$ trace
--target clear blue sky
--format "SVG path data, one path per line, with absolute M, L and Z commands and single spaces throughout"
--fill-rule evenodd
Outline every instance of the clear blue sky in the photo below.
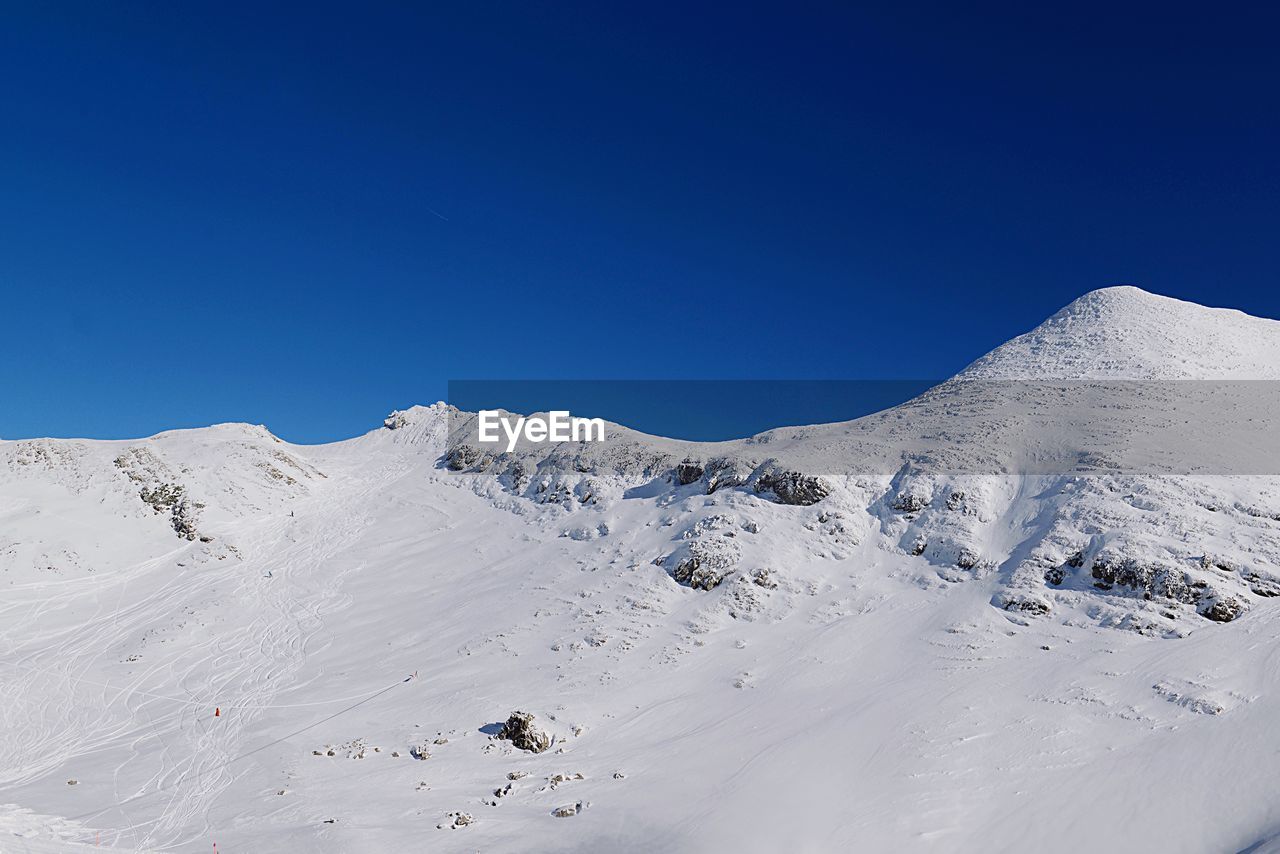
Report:
M 264 423 L 286 439 L 311 442 L 354 435 L 376 426 L 387 410 L 440 399 L 456 378 L 908 378 L 944 376 L 1089 289 L 1119 283 L 1280 318 L 1279 13 L 1214 6 L 1095 4 L 781 4 L 678 3 L 220 4 L 128 3 L 11 4 L 0 27 L 0 435 L 125 437 L 228 420 Z

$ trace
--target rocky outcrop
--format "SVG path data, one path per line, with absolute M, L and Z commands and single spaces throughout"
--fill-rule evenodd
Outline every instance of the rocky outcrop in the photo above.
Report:
M 1248 610 L 1242 598 L 1220 593 L 1212 588 L 1209 583 L 1185 571 L 1158 561 L 1121 556 L 1110 552 L 1103 552 L 1094 559 L 1090 573 L 1095 580 L 1094 586 L 1104 591 L 1119 586 L 1138 593 L 1146 599 L 1159 599 L 1196 606 L 1198 614 L 1217 622 L 1230 622 Z
M 552 738 L 534 725 L 534 716 L 530 713 L 515 711 L 509 717 L 497 734 L 498 739 L 508 740 L 518 749 L 534 753 L 540 753 L 546 751 L 552 744 Z
M 1051 612 L 1051 604 L 1042 597 L 1019 591 L 1011 591 L 995 597 L 994 604 L 1006 611 L 1023 613 L 1034 616 L 1042 616 Z
M 758 568 L 752 572 L 751 579 L 752 583 L 760 587 L 767 589 L 776 589 L 779 585 L 772 572 L 767 568 Z
M 699 590 L 712 590 L 731 574 L 741 555 L 740 549 L 732 539 L 720 537 L 709 537 L 705 539 L 693 539 L 684 543 L 662 562 L 670 566 L 669 573 L 677 583 Z
M 1156 597 L 1192 605 L 1200 599 L 1196 585 L 1205 586 L 1202 582 L 1195 582 L 1185 571 L 1154 561 L 1146 561 L 1105 552 L 1096 557 L 1091 568 L 1091 576 L 1096 580 L 1094 586 L 1103 590 L 1109 590 L 1118 585 L 1142 594 L 1147 598 Z
M 193 503 L 187 498 L 185 488 L 179 484 L 162 483 L 155 487 L 143 486 L 139 493 L 142 501 L 152 507 L 157 513 L 166 514 L 170 517 L 170 524 L 179 537 L 189 540 L 195 540 L 199 535 L 196 526 L 196 513 L 200 505 Z
M 1219 595 L 1212 598 L 1201 604 L 1198 612 L 1207 619 L 1217 622 L 1230 622 L 1243 614 L 1247 608 L 1243 601 L 1231 596 Z
M 720 457 L 708 461 L 705 466 L 706 494 L 712 494 L 722 489 L 738 487 L 745 484 L 751 476 L 752 467 L 742 460 L 729 457 Z
M 807 476 L 795 471 L 769 471 L 760 475 L 755 482 L 755 492 L 760 493 L 772 493 L 781 504 L 805 506 L 815 504 L 828 496 L 832 490 L 831 486 L 819 477 Z
M 892 509 L 898 512 L 908 514 L 913 514 L 918 513 L 926 507 L 929 503 L 929 499 L 926 497 L 913 492 L 904 492 L 896 495 L 891 504 Z
M 445 466 L 451 471 L 458 472 L 485 467 L 478 464 L 483 461 L 487 462 L 488 454 L 473 446 L 464 444 L 459 444 L 449 448 L 444 455 Z
M 691 484 L 696 482 L 703 477 L 705 470 L 703 466 L 695 460 L 685 459 L 675 467 L 674 472 L 677 482 L 682 486 Z
M 1280 596 L 1280 579 L 1273 575 L 1256 570 L 1249 570 L 1242 573 L 1242 577 L 1250 586 L 1250 591 L 1256 595 L 1268 598 Z

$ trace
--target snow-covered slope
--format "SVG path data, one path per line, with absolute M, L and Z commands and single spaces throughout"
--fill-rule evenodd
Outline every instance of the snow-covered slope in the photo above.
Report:
M 1280 379 L 1280 321 L 1252 317 L 1236 310 L 1204 307 L 1124 285 L 1092 291 L 1071 303 L 1035 329 L 1017 337 L 974 362 L 959 375 L 966 379 L 1120 379 L 1209 380 L 1213 379 L 1266 380 Z
M 457 440 L 470 421 L 442 404 L 397 412 L 369 435 L 327 446 L 290 446 L 259 427 L 225 425 L 129 442 L 0 442 L 0 852 L 96 845 L 126 850 L 220 851 L 729 850 L 1239 850 L 1280 834 L 1280 808 L 1271 793 L 1280 645 L 1280 478 L 1055 472 L 1021 476 L 940 465 L 912 435 L 956 400 L 946 388 L 896 410 L 851 423 L 779 430 L 742 442 L 696 445 L 611 429 L 608 443 L 485 455 Z M 975 363 L 957 380 L 1272 378 L 1280 368 L 1280 325 L 1121 288 L 1092 293 Z M 545 752 L 521 750 L 498 730 L 519 709 L 552 739 Z

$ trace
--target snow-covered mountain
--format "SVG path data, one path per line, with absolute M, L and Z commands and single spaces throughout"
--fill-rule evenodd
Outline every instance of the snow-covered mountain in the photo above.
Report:
M 779 429 L 741 442 L 681 443 L 611 427 L 609 441 L 488 453 L 465 441 L 475 419 L 441 404 L 396 412 L 370 434 L 326 446 L 290 446 L 259 426 L 223 425 L 122 442 L 37 440 L 0 445 L 0 851 L 122 850 L 234 851 L 855 850 L 1266 850 L 1280 830 L 1280 808 L 1270 791 L 1280 699 L 1280 476 L 1055 466 L 1019 475 L 1014 458 L 1118 454 L 1120 432 L 1103 423 L 1083 448 L 1078 433 L 993 417 L 956 390 L 1040 380 L 1270 380 L 1280 375 L 1280 324 L 1118 287 L 1090 293 L 914 402 L 852 423 Z M 960 403 L 980 411 L 952 427 Z
M 1152 294 L 1131 286 L 1117 286 L 1090 292 L 1068 305 L 1032 331 L 1015 338 L 974 362 L 959 375 L 967 379 L 1066 379 L 1272 380 L 1280 378 L 1280 321 L 1252 317 L 1236 310 L 1213 308 Z

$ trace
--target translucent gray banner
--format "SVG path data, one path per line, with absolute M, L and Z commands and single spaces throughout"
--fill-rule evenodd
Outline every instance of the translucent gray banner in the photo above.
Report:
M 451 470 L 487 473 L 577 471 L 640 474 L 686 462 L 731 461 L 740 466 L 770 465 L 810 475 L 895 475 L 906 466 L 923 471 L 957 474 L 1123 473 L 1177 475 L 1280 475 L 1280 381 L 1098 380 L 966 381 L 871 380 L 867 381 L 460 381 L 450 384 L 451 417 L 444 464 Z M 616 423 L 630 412 L 643 429 L 679 436 L 714 429 L 725 435 L 762 423 L 774 427 L 737 440 L 698 441 L 649 435 Z M 503 401 L 534 403 L 515 416 Z M 802 423 L 814 414 L 834 416 L 829 423 Z

